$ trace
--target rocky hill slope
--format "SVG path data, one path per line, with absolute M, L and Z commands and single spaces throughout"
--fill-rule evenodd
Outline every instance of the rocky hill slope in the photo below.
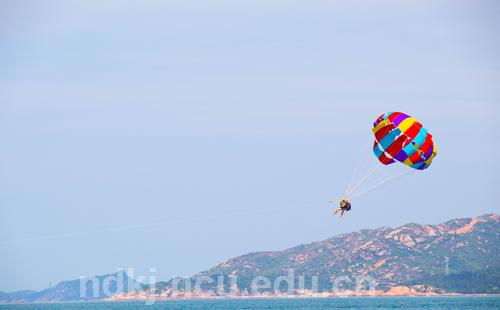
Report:
M 340 276 L 349 277 L 354 282 L 345 284 L 347 288 L 352 288 L 357 277 L 370 276 L 376 280 L 377 289 L 386 290 L 398 285 L 410 285 L 423 284 L 441 288 L 451 292 L 474 293 L 497 293 L 500 282 L 500 215 L 490 214 L 474 218 L 456 219 L 437 225 L 408 224 L 395 229 L 385 227 L 344 234 L 322 241 L 298 246 L 282 251 L 255 252 L 231 259 L 197 275 L 213 277 L 234 275 L 238 277 L 238 286 L 244 289 L 249 287 L 252 279 L 258 276 L 265 276 L 271 279 L 286 274 L 291 267 L 295 277 L 302 275 L 307 279 L 314 275 L 319 278 L 319 288 L 323 290 L 331 289 L 334 280 Z

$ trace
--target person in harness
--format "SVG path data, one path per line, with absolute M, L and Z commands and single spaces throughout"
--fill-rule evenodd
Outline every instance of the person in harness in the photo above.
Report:
M 332 212 L 332 215 L 336 215 L 339 211 L 341 212 L 340 215 L 342 217 L 349 211 L 350 211 L 352 206 L 348 198 L 345 198 L 340 201 L 339 206 L 336 210 Z

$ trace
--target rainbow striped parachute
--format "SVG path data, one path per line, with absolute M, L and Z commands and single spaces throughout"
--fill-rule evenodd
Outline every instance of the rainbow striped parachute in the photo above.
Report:
M 386 165 L 399 161 L 415 169 L 423 170 L 429 167 L 433 159 L 437 154 L 437 150 L 433 142 L 432 135 L 417 120 L 406 114 L 399 112 L 389 112 L 378 117 L 374 124 L 373 132 L 375 136 L 373 151 L 380 162 Z

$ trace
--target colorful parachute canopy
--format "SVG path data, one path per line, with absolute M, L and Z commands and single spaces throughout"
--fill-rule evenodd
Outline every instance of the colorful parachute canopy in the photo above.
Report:
M 380 162 L 386 165 L 399 161 L 415 169 L 423 170 L 429 167 L 433 159 L 437 154 L 437 150 L 433 142 L 432 136 L 417 120 L 406 114 L 399 112 L 389 112 L 378 117 L 374 124 L 373 132 L 375 136 L 373 151 Z

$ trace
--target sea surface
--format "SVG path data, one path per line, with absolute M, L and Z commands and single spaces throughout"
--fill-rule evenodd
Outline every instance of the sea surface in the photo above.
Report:
M 162 301 L 158 301 L 152 305 L 147 305 L 143 302 L 115 302 L 81 303 L 37 304 L 0 305 L 0 309 L 48 310 L 49 309 L 60 310 L 79 309 L 83 310 L 120 309 L 128 310 L 139 309 L 218 309 L 222 310 L 233 309 L 336 309 L 375 309 L 379 310 L 392 309 L 439 309 L 448 310 L 469 309 L 473 310 L 494 309 L 500 309 L 500 297 L 404 297 L 400 298 L 386 297 L 361 297 L 357 298 L 328 298 L 306 299 L 242 299 L 208 300 Z

